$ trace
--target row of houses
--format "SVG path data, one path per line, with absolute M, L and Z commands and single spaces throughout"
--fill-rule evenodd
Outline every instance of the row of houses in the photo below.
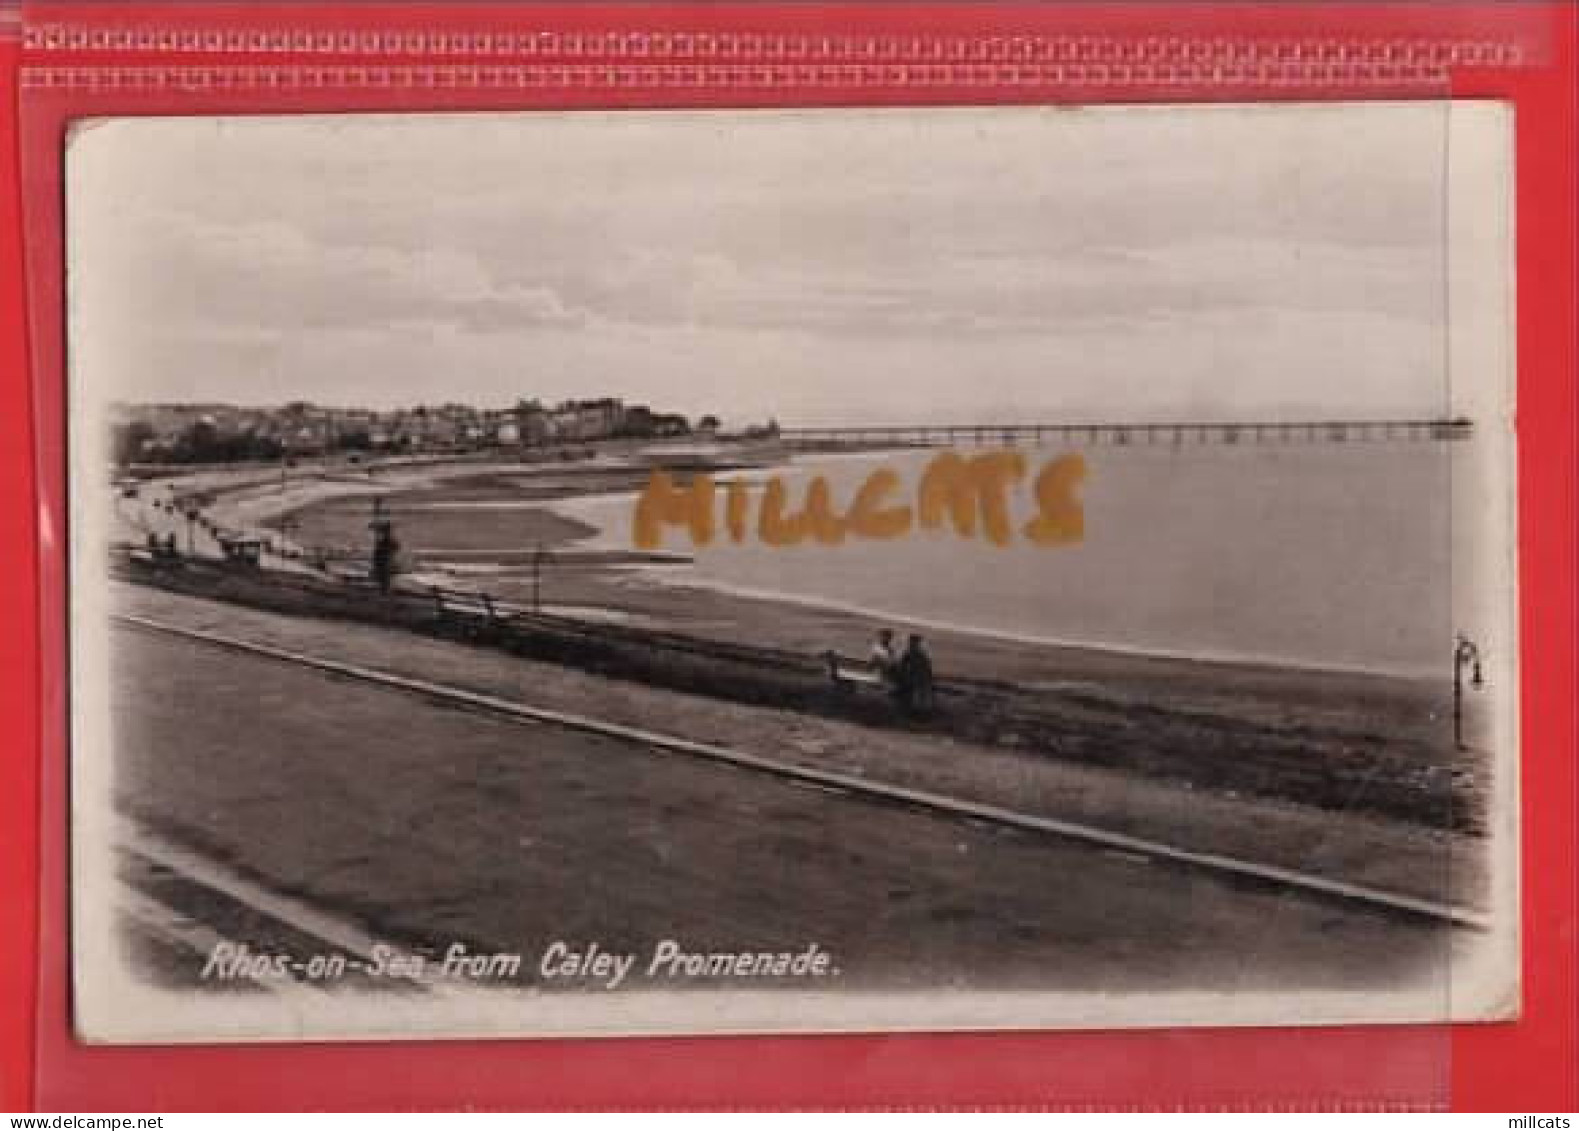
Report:
M 115 453 L 120 461 L 176 462 L 316 454 L 340 450 L 457 451 L 499 446 L 540 446 L 611 439 L 672 437 L 692 434 L 693 424 L 682 414 L 654 412 L 650 407 L 605 397 L 545 405 L 536 400 L 522 400 L 509 409 L 483 409 L 456 403 L 381 411 L 326 407 L 298 401 L 277 408 L 224 405 L 123 405 L 115 412 Z M 695 428 L 706 433 L 717 428 L 716 418 L 704 417 Z

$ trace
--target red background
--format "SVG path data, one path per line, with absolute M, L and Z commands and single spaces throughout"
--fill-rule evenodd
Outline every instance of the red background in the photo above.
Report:
M 0 543 L 7 557 L 0 606 L 0 887 L 7 911 L 0 936 L 0 1108 L 90 1110 L 327 1108 L 800 1107 L 1060 1106 L 1374 1108 L 1448 1099 L 1457 1110 L 1570 1111 L 1579 1106 L 1576 1078 L 1575 893 L 1575 9 L 1562 1 L 1536 4 L 1125 4 L 1018 7 L 960 4 L 497 7 L 38 5 L 29 22 L 137 26 L 600 30 L 634 28 L 1011 36 L 1024 33 L 1223 38 L 1314 34 L 1349 43 L 1382 37 L 1465 37 L 1521 43 L 1521 65 L 1454 70 L 1454 95 L 1513 98 L 1517 108 L 1521 622 L 1523 689 L 1524 1016 L 1516 1023 L 1464 1027 L 332 1045 L 167 1049 L 88 1049 L 70 1041 L 64 959 L 64 748 L 62 743 L 60 546 L 39 534 L 59 527 L 62 492 L 58 162 L 63 125 L 79 114 L 605 105 L 732 105 L 1030 101 L 1111 98 L 1341 97 L 1333 86 L 1117 88 L 935 87 L 922 91 L 863 83 L 782 89 L 328 90 L 27 90 L 0 122 L 0 343 Z M 0 62 L 10 78 L 24 54 L 53 66 L 235 64 L 234 57 L 113 50 L 42 50 L 0 40 Z M 469 58 L 285 51 L 265 55 L 267 63 L 455 63 Z M 1386 94 L 1402 97 L 1440 93 L 1430 81 L 1403 81 Z M 24 195 L 31 293 L 25 292 L 21 232 Z

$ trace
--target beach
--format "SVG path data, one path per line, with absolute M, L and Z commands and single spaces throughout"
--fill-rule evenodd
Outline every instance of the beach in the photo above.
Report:
M 1225 678 L 1251 695 L 1290 696 L 1308 709 L 1362 717 L 1390 704 L 1414 701 L 1411 723 L 1428 727 L 1439 708 L 1445 664 L 1404 672 L 1126 645 L 1116 638 L 1096 642 L 978 623 L 949 623 L 935 616 L 881 609 L 804 590 L 734 583 L 703 567 L 693 548 L 678 544 L 656 555 L 632 550 L 627 526 L 638 488 L 646 483 L 647 464 L 631 466 L 545 469 L 517 464 L 445 469 L 442 474 L 384 485 L 385 507 L 396 519 L 408 570 L 422 579 L 441 578 L 519 602 L 530 596 L 534 578 L 544 606 L 617 609 L 635 622 L 707 637 L 804 653 L 864 653 L 880 626 L 924 631 L 944 664 L 961 674 L 985 673 L 1026 686 L 1121 680 L 1146 700 L 1178 691 L 1194 696 L 1210 694 Z M 369 503 L 331 483 L 318 494 L 280 499 L 270 521 L 289 516 L 302 542 L 340 544 L 364 540 Z M 1254 707 L 1233 691 L 1221 691 L 1225 709 Z M 722 471 L 717 478 L 762 478 L 761 464 L 754 471 Z M 261 496 L 251 502 L 255 519 L 269 501 Z

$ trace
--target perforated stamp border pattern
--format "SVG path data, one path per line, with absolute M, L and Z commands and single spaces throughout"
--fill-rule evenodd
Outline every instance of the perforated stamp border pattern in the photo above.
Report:
M 1148 34 L 879 34 L 725 30 L 411 29 L 105 25 L 77 22 L 43 22 L 23 28 L 25 88 L 106 92 L 379 89 L 422 90 L 819 90 L 1088 90 L 1158 94 L 1187 91 L 1388 90 L 1443 88 L 1455 67 L 1517 67 L 1527 62 L 1525 45 L 1512 38 L 1164 35 Z
M 1325 62 L 1265 63 L 1231 70 L 1164 63 L 1131 65 L 1006 63 L 1001 64 L 833 63 L 779 63 L 638 65 L 594 64 L 376 66 L 356 64 L 324 66 L 298 64 L 172 67 L 28 67 L 22 74 L 23 88 L 104 91 L 145 90 L 374 89 L 652 89 L 685 88 L 772 89 L 833 87 L 900 90 L 907 89 L 1104 87 L 1158 89 L 1193 87 L 1238 88 L 1398 87 L 1445 83 L 1447 69 L 1393 64 L 1339 65 Z
M 1353 64 L 1388 63 L 1399 66 L 1516 65 L 1522 60 L 1521 44 L 1487 39 L 1430 38 L 1244 37 L 1165 35 L 868 35 L 699 30 L 574 30 L 466 31 L 268 28 L 112 27 L 67 23 L 42 23 L 24 28 L 23 43 L 28 52 L 293 55 L 348 55 L 438 58 L 535 58 L 823 60 L 973 62 L 1028 61 L 1117 65 L 1165 62 L 1196 67 L 1239 66 L 1257 62 Z

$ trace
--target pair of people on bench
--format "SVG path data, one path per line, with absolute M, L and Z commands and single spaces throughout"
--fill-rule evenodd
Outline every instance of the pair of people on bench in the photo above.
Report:
M 920 634 L 909 634 L 903 652 L 897 648 L 894 631 L 885 628 L 880 630 L 871 650 L 869 661 L 874 671 L 884 680 L 897 703 L 905 710 L 930 709 L 934 700 L 934 677 L 932 661 Z

